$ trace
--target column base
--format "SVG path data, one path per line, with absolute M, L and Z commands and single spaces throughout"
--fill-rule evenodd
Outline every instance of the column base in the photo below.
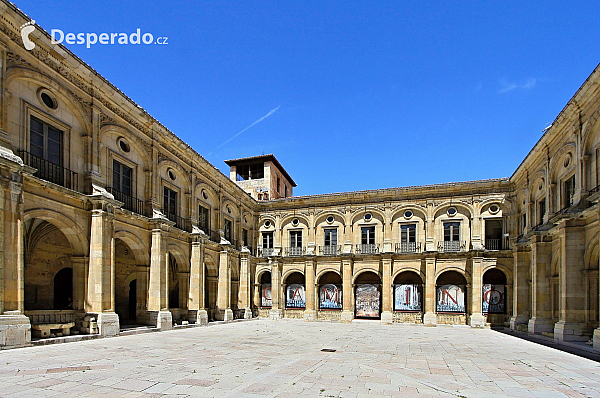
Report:
M 171 312 L 167 310 L 163 310 L 159 311 L 147 311 L 148 317 L 148 322 L 149 324 L 158 328 L 161 330 L 171 330 L 173 327 L 173 320 Z
M 21 313 L 20 311 L 5 311 L 0 317 L 0 347 L 22 347 L 30 344 L 31 340 L 31 326 L 29 318 Z
M 354 315 L 352 311 L 342 311 L 341 316 L 341 321 L 347 323 L 351 323 L 354 318 Z
M 316 321 L 317 318 L 315 310 L 305 310 L 303 316 L 304 320 L 309 321 Z
M 525 315 L 513 315 L 510 319 L 510 329 L 514 331 L 527 331 L 528 327 L 528 325 L 529 317 Z
M 202 310 L 189 310 L 188 313 L 188 321 L 191 323 L 201 325 L 208 325 L 208 314 L 206 310 L 204 309 L 200 309 Z
M 277 320 L 282 319 L 282 310 L 280 309 L 271 309 L 269 313 L 269 319 L 273 320 Z
M 391 312 L 389 311 L 385 311 L 381 313 L 381 323 L 384 324 L 392 324 L 393 322 L 393 316 Z
M 469 316 L 469 325 L 473 328 L 481 328 L 485 327 L 485 317 L 480 313 L 476 313 Z
M 245 308 L 244 310 L 244 314 L 243 318 L 246 319 L 251 319 L 253 318 L 253 314 L 251 308 Z
M 560 321 L 555 324 L 554 329 L 554 338 L 560 343 L 564 341 L 589 341 L 589 336 L 583 335 L 585 324 L 577 323 L 571 323 Z
M 426 326 L 436 326 L 437 324 L 437 317 L 435 313 L 431 312 L 426 312 L 423 316 L 423 324 Z
M 534 317 L 529 320 L 528 325 L 528 334 L 532 334 L 553 333 L 554 329 L 554 322 L 548 319 L 539 317 Z
M 95 313 L 95 314 L 100 335 L 105 337 L 118 336 L 120 328 L 119 317 L 116 313 L 112 312 L 103 312 L 101 313 Z
M 593 339 L 593 347 L 594 351 L 600 352 L 600 328 L 598 328 L 594 330 Z

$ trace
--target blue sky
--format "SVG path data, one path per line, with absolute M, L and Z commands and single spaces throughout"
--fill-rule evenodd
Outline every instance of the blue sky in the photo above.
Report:
M 339 2 L 201 2 L 105 1 L 93 4 L 87 2 L 34 0 L 15 3 L 46 30 L 61 29 L 64 33 L 140 32 L 169 37 L 166 45 L 66 45 L 74 52 L 227 175 L 226 159 L 274 153 L 298 184 L 294 194 L 299 195 L 426 184 L 510 176 L 541 135 L 542 129 L 552 121 L 600 61 L 600 31 L 598 2 L 459 2 L 449 1 Z M 227 143 L 222 144 L 276 108 L 274 112 Z

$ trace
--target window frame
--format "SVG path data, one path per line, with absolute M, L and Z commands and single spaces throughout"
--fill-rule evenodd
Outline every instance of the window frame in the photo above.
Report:
M 294 230 L 289 230 L 289 247 L 292 248 L 302 248 L 303 238 L 303 230 L 301 229 L 292 229 Z M 292 237 L 295 236 L 295 238 Z
M 333 246 L 337 246 L 338 244 L 338 228 L 336 227 L 325 227 L 327 228 L 323 228 L 324 240 L 324 246 L 332 247 Z M 335 239 L 335 243 L 332 243 L 332 235 L 333 235 Z M 327 243 L 328 239 L 329 237 L 329 244 Z
M 363 225 L 359 228 L 361 228 L 361 244 L 364 245 L 376 244 L 376 226 L 374 225 Z M 365 236 L 365 232 L 366 230 L 367 234 Z M 372 231 L 372 234 L 369 233 Z
M 179 190 L 173 189 L 172 186 L 163 183 L 163 210 L 165 214 L 170 214 L 176 216 L 180 216 L 179 202 L 180 198 L 179 197 Z M 172 212 L 167 211 L 167 203 L 165 203 L 166 193 L 167 189 L 175 194 L 175 203 L 174 205 L 175 213 L 170 213 Z M 169 195 L 169 201 L 168 205 L 170 206 L 171 205 L 170 200 L 171 202 L 170 197 Z

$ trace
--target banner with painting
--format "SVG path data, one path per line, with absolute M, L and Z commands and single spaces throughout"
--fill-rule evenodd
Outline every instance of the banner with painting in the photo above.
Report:
M 367 284 L 356 285 L 355 298 L 356 317 L 379 318 L 380 314 L 380 293 L 377 285 Z
M 272 307 L 272 299 L 271 284 L 262 284 L 261 287 L 261 307 Z
M 437 312 L 455 312 L 464 313 L 466 309 L 465 304 L 465 296 L 466 286 L 462 285 L 443 285 L 437 287 Z
M 484 284 L 482 290 L 482 309 L 483 313 L 498 313 L 502 314 L 505 313 L 505 286 L 503 285 Z
M 297 284 L 293 284 L 286 287 L 286 308 L 306 308 L 305 288 L 303 285 Z
M 329 284 L 321 286 L 319 293 L 319 309 L 342 309 L 342 287 L 339 285 Z
M 421 299 L 420 286 L 413 284 L 398 284 L 394 286 L 394 311 L 421 311 Z

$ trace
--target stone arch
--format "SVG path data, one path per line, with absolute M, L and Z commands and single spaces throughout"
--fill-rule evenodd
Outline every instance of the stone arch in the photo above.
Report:
M 466 217 L 471 219 L 475 213 L 473 206 L 467 204 L 461 201 L 446 200 L 435 207 L 434 212 L 434 219 L 439 218 L 442 212 L 446 209 L 450 207 L 454 207 L 462 209 L 467 212 Z
M 86 256 L 89 251 L 89 244 L 86 238 L 87 234 L 75 221 L 68 216 L 55 210 L 44 208 L 36 208 L 32 209 L 24 210 L 24 222 L 34 219 L 40 219 L 49 222 L 58 228 L 63 234 L 69 242 L 73 250 L 73 254 L 77 256 Z
M 391 220 L 393 221 L 397 219 L 404 218 L 404 212 L 409 210 L 413 212 L 413 217 L 417 216 L 423 220 L 425 222 L 427 219 L 427 211 L 424 207 L 417 204 L 404 204 L 397 207 L 392 210 Z
M 317 284 L 320 283 L 320 280 L 322 276 L 328 272 L 332 272 L 335 273 L 342 278 L 342 274 L 341 274 L 340 270 L 332 267 L 328 267 L 320 270 L 318 272 L 315 277 Z
M 162 171 L 166 171 L 169 167 L 170 168 L 176 171 L 178 178 L 181 178 L 182 183 L 178 185 L 176 180 L 173 184 L 179 186 L 185 191 L 181 193 L 184 193 L 191 188 L 191 180 L 190 173 L 184 169 L 181 165 L 167 158 L 163 158 L 158 160 L 158 164 L 157 171 L 159 176 L 162 175 Z
M 576 167 L 576 145 L 572 142 L 568 142 L 563 145 L 555 154 L 551 156 L 549 168 L 549 176 L 550 182 L 557 183 L 559 177 L 572 169 Z M 564 172 L 559 175 L 559 171 L 565 166 L 561 163 L 562 157 L 568 152 L 572 152 L 572 157 L 571 164 L 566 168 Z
M 441 275 L 446 272 L 450 272 L 452 271 L 456 272 L 460 274 L 465 278 L 466 282 L 466 284 L 471 284 L 472 278 L 471 279 L 471 274 L 469 273 L 464 269 L 458 266 L 452 265 L 449 266 L 441 267 L 441 269 L 438 269 L 435 275 L 436 285 L 440 275 Z
M 292 274 L 295 273 L 299 273 L 303 275 L 304 276 L 305 274 L 303 270 L 296 268 L 292 268 L 283 272 L 282 277 L 282 281 L 285 282 L 286 278 Z
M 194 187 L 194 191 L 195 195 L 194 196 L 202 202 L 207 205 L 214 209 L 214 208 L 218 208 L 219 204 L 218 196 L 216 194 L 212 186 L 207 183 L 203 181 L 197 181 Z M 205 199 L 202 195 L 202 191 L 204 190 L 209 198 Z
M 364 215 L 367 213 L 371 213 L 373 217 L 372 218 L 371 222 L 379 221 L 382 225 L 386 222 L 386 218 L 385 213 L 377 209 L 373 208 L 366 208 L 362 208 L 357 210 L 355 214 L 352 215 L 351 220 L 351 226 L 358 222 L 362 222 L 359 220 L 364 220 Z
M 398 270 L 392 274 L 392 282 L 394 283 L 395 279 L 400 275 L 404 273 L 412 273 L 416 275 L 421 279 L 421 283 L 423 284 L 425 280 L 425 274 L 420 271 L 420 270 L 413 268 L 405 268 Z
M 67 104 L 69 109 L 73 110 L 75 115 L 85 132 L 91 132 L 93 128 L 91 124 L 86 106 L 82 102 L 84 101 L 56 80 L 35 70 L 18 66 L 11 66 L 6 73 L 4 87 L 9 87 L 13 80 L 17 80 L 22 79 L 47 88 L 51 90 L 52 94 L 56 95 L 59 100 Z
M 137 262 L 141 265 L 146 265 L 146 266 L 150 264 L 150 254 L 148 249 L 148 245 L 144 244 L 144 243 L 140 237 L 134 233 L 128 230 L 116 230 L 114 233 L 114 238 L 119 239 L 126 243 L 127 245 L 133 252 Z
M 324 210 L 318 213 L 317 214 L 314 221 L 315 226 L 317 226 L 325 222 L 326 222 L 326 218 L 330 215 L 334 216 L 334 223 L 338 222 L 342 225 L 345 225 L 345 217 L 343 213 L 338 210 L 332 209 L 330 210 Z
M 281 219 L 281 229 L 282 229 L 288 225 L 291 225 L 291 221 L 295 218 L 296 218 L 300 221 L 299 225 L 303 224 L 307 228 L 311 228 L 311 226 L 308 217 L 305 216 L 301 214 L 289 214 L 287 215 Z
M 485 265 L 482 269 L 481 271 L 482 279 L 484 274 L 488 271 L 492 269 L 497 269 L 505 274 L 506 278 L 507 284 L 512 284 L 513 276 L 511 269 L 507 266 L 503 264 L 499 263 L 495 263 L 497 264 L 493 264 Z
M 364 267 L 366 268 L 362 268 L 357 272 L 353 275 L 352 283 L 354 284 L 359 277 L 363 274 L 367 272 L 370 272 L 375 274 L 380 278 L 378 279 L 382 280 L 382 276 L 381 272 L 377 269 L 373 267 Z
M 127 143 L 139 154 L 144 163 L 141 165 L 143 167 L 142 171 L 149 169 L 149 164 L 147 160 L 151 158 L 151 154 L 148 153 L 141 140 L 139 136 L 134 135 L 131 131 L 120 125 L 111 123 L 109 124 L 103 124 L 100 129 L 100 135 L 99 140 L 101 143 L 105 136 L 111 135 L 115 135 L 117 138 L 122 136 L 127 139 Z

